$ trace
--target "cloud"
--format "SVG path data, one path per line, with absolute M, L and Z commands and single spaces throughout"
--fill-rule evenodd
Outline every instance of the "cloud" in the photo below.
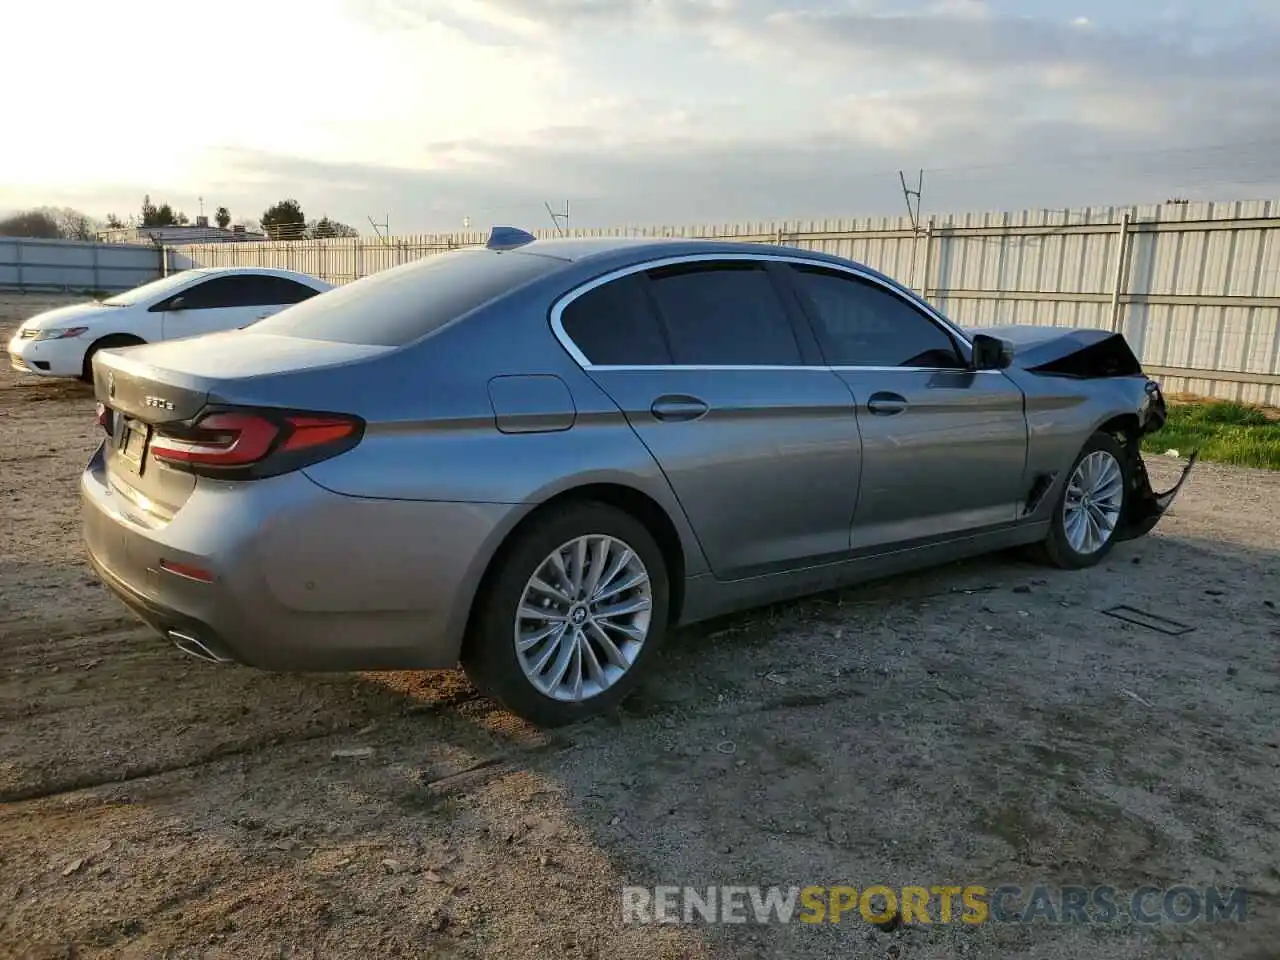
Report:
M 460 229 L 466 216 L 479 228 L 503 222 L 525 227 L 550 225 L 543 203 L 570 202 L 573 224 L 584 226 L 723 223 L 751 220 L 897 215 L 905 210 L 897 170 L 926 166 L 924 211 L 937 212 L 1159 202 L 1176 193 L 1221 199 L 1226 185 L 1209 181 L 1257 180 L 1246 192 L 1254 197 L 1280 194 L 1280 175 L 1272 159 L 1279 142 L 1173 151 L 1159 144 L 1134 145 L 1123 132 L 1021 117 L 1016 138 L 992 125 L 966 132 L 989 162 L 972 163 L 934 151 L 945 162 L 925 164 L 891 141 L 873 142 L 861 130 L 835 123 L 829 129 L 780 144 L 765 134 L 721 144 L 677 136 L 643 143 L 588 144 L 591 129 L 564 129 L 540 144 L 512 146 L 504 168 L 459 165 L 427 171 L 355 164 L 326 164 L 280 156 L 240 154 L 219 158 L 233 187 L 241 170 L 267 174 L 251 209 L 259 210 L 287 190 L 303 199 L 308 211 L 323 201 L 327 214 L 361 226 L 390 208 L 393 231 Z M 946 100 L 914 104 L 921 118 L 948 108 Z M 954 143 L 960 134 L 943 132 L 942 139 Z M 954 119 L 957 130 L 965 131 L 964 117 Z
M 153 117 L 176 118 L 161 141 L 138 137 L 114 115 L 89 120 L 88 140 L 114 146 L 84 157 L 85 129 L 49 118 L 70 115 L 93 70 L 69 67 L 66 104 L 53 92 L 41 108 L 15 107 L 38 135 L 30 152 L 0 158 L 0 206 L 96 196 L 106 210 L 141 192 L 171 196 L 191 213 L 197 192 L 251 215 L 284 195 L 296 195 L 307 209 L 358 224 L 391 208 L 393 229 L 457 229 L 466 215 L 477 223 L 508 218 L 535 226 L 547 219 L 543 202 L 571 201 L 575 222 L 597 224 L 890 214 L 904 209 L 896 170 L 927 168 L 925 209 L 949 210 L 1161 200 L 1172 193 L 1280 192 L 1280 18 L 1230 0 L 1188 16 L 1122 18 L 1091 3 L 1086 24 L 1049 0 L 1006 2 L 975 0 L 317 0 L 298 29 L 302 60 L 324 59 L 326 69 L 260 65 L 250 55 L 230 54 L 239 71 L 202 88 L 198 115 L 183 83 L 153 85 Z M 145 34 L 144 0 L 121 0 L 120 21 Z M 232 28 L 213 25 L 209 41 L 231 49 Z M 247 16 L 254 0 L 225 0 Z M 104 14 L 93 22 L 106 32 L 116 20 Z

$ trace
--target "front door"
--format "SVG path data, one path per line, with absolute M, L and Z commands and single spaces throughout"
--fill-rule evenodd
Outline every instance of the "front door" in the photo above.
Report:
M 241 328 L 279 312 L 286 307 L 316 295 L 316 290 L 288 278 L 267 274 L 246 273 L 215 277 L 198 283 L 152 308 L 163 314 L 163 333 L 165 339 L 175 339 Z
M 857 403 L 864 448 L 862 487 L 851 536 L 851 546 L 857 550 L 950 536 L 1015 521 L 1025 492 L 1023 480 L 1026 451 L 1026 431 L 1020 390 L 998 371 L 839 371 Z
M 235 329 L 252 322 L 261 311 L 255 311 L 252 301 L 257 293 L 254 288 L 256 278 L 250 275 L 231 275 L 212 278 L 196 284 L 152 308 L 163 314 L 162 331 L 165 340 L 178 339 Z
M 1022 392 L 1002 371 L 970 371 L 963 349 L 953 334 L 895 290 L 876 281 L 836 269 L 795 265 L 790 273 L 837 376 L 847 384 L 857 407 L 863 445 L 862 483 L 851 535 L 852 549 L 865 551 L 948 537 L 1015 521 L 1025 493 L 1026 427 Z
M 858 490 L 861 444 L 849 390 L 825 366 L 805 362 L 792 313 L 783 304 L 768 268 L 754 260 L 711 261 L 696 258 L 617 278 L 571 301 L 560 319 L 565 332 L 588 359 L 587 373 L 614 399 L 662 469 L 687 516 L 715 576 L 729 580 L 835 558 L 847 554 L 849 523 Z

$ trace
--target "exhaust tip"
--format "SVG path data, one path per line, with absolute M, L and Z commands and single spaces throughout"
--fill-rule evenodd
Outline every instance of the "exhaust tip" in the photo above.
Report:
M 171 629 L 168 633 L 168 637 L 180 651 L 197 658 L 212 663 L 225 663 L 230 662 L 228 658 L 217 653 L 193 636 Z

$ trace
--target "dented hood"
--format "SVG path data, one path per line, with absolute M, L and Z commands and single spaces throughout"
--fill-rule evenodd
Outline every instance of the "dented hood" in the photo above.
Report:
M 1136 375 L 1142 372 L 1140 363 L 1122 334 L 1101 329 L 1008 325 L 999 327 L 965 328 L 969 335 L 983 334 L 1003 339 L 1013 344 L 1013 365 L 1033 372 L 1085 378 Z

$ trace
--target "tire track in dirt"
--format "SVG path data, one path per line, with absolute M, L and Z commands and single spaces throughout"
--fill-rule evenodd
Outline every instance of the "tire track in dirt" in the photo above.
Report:
M 111 776 L 90 772 L 37 786 L 15 789 L 0 789 L 0 803 L 17 803 L 43 800 L 107 786 L 119 786 L 142 780 L 206 767 L 227 759 L 255 754 L 267 749 L 283 750 L 320 740 L 352 733 L 368 725 L 354 722 L 306 734 L 279 736 L 268 733 L 256 738 L 211 749 L 198 758 L 176 763 L 156 762 L 130 766 L 118 775 Z M 472 692 L 408 708 L 403 712 L 408 715 L 434 714 L 482 699 L 478 693 Z M 475 766 L 476 771 L 508 758 L 493 758 Z
M 0 624 L 5 631 L 3 644 L 0 644 L 0 669 L 5 668 L 9 661 L 22 659 L 33 652 L 46 654 L 43 662 L 57 662 L 57 654 L 45 648 L 60 644 L 74 645 L 81 641 L 98 643 L 104 635 L 117 632 L 126 633 L 141 632 L 145 629 L 134 617 L 120 616 L 95 622 L 81 623 L 70 629 L 50 629 L 48 624 L 34 624 L 15 627 L 8 624 Z M 157 645 L 165 642 L 156 637 Z

